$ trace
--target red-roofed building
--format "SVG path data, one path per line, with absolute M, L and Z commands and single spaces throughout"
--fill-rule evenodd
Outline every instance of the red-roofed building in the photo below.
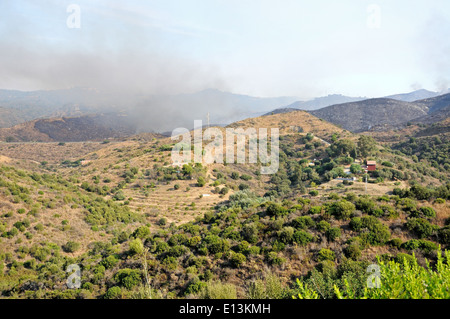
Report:
M 370 171 L 375 171 L 376 169 L 376 161 L 367 161 L 367 170 Z

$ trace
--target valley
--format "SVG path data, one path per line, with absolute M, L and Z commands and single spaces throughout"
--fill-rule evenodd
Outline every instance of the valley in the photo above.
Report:
M 425 266 L 425 259 L 435 261 L 440 250 L 449 246 L 450 194 L 448 153 L 443 147 L 448 147 L 448 133 L 415 124 L 395 131 L 396 139 L 392 140 L 393 132 L 375 132 L 353 133 L 304 111 L 294 111 L 246 119 L 230 124 L 228 128 L 280 128 L 280 169 L 273 175 L 260 175 L 259 164 L 215 163 L 195 163 L 174 167 L 170 155 L 175 141 L 161 135 L 148 133 L 101 141 L 0 143 L 0 245 L 1 295 L 7 298 L 180 298 L 211 298 L 212 293 L 228 298 L 288 298 L 306 293 L 322 293 L 324 298 L 333 297 L 332 283 L 345 290 L 344 279 L 354 276 L 352 287 L 358 295 L 366 277 L 365 268 L 379 256 L 393 262 L 412 258 L 413 252 L 418 264 Z M 65 265 L 79 264 L 82 270 L 81 288 L 65 289 Z M 369 173 L 365 183 L 364 166 L 367 159 L 376 161 L 376 170 Z M 320 281 L 320 290 L 314 290 L 313 281 Z M 269 282 L 278 286 L 276 292 L 265 284 Z M 150 283 L 143 281 L 144 270 L 150 278 Z M 419 137 L 426 130 L 428 135 Z

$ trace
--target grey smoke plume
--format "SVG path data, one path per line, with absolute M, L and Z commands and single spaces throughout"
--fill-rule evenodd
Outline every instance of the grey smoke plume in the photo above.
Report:
M 450 42 L 447 40 L 450 39 L 450 22 L 449 18 L 439 13 L 436 13 L 431 16 L 424 27 L 422 32 L 419 37 L 417 45 L 421 54 L 421 61 L 426 72 L 430 74 L 430 77 L 434 78 L 435 91 L 444 92 L 450 88 L 450 62 L 449 58 L 450 54 Z

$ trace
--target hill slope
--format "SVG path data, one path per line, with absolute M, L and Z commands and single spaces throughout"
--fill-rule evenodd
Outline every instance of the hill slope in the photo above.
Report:
M 44 119 L 40 119 L 20 124 L 10 128 L 0 128 L 0 140 L 11 142 L 28 142 L 32 141 L 49 142 L 55 141 L 60 142 L 76 142 L 94 140 L 99 140 L 129 136 L 136 133 L 136 129 L 131 121 L 126 115 L 112 114 L 98 114 L 94 115 L 87 115 L 76 117 L 68 117 Z
M 411 102 L 415 101 L 434 97 L 440 95 L 440 93 L 429 91 L 425 89 L 420 89 L 415 91 L 407 93 L 397 94 L 383 97 L 386 98 L 393 99 L 407 102 Z
M 348 130 L 355 132 L 360 132 L 368 130 L 377 125 L 396 125 L 404 123 L 412 119 L 427 115 L 428 108 L 424 105 L 417 105 L 412 103 L 383 98 L 371 99 L 356 102 L 334 105 L 321 109 L 309 112 L 312 114 L 335 124 L 339 125 Z

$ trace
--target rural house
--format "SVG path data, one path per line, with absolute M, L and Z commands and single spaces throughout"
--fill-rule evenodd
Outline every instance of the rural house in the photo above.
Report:
M 367 170 L 370 171 L 375 171 L 376 169 L 376 161 L 367 161 Z

